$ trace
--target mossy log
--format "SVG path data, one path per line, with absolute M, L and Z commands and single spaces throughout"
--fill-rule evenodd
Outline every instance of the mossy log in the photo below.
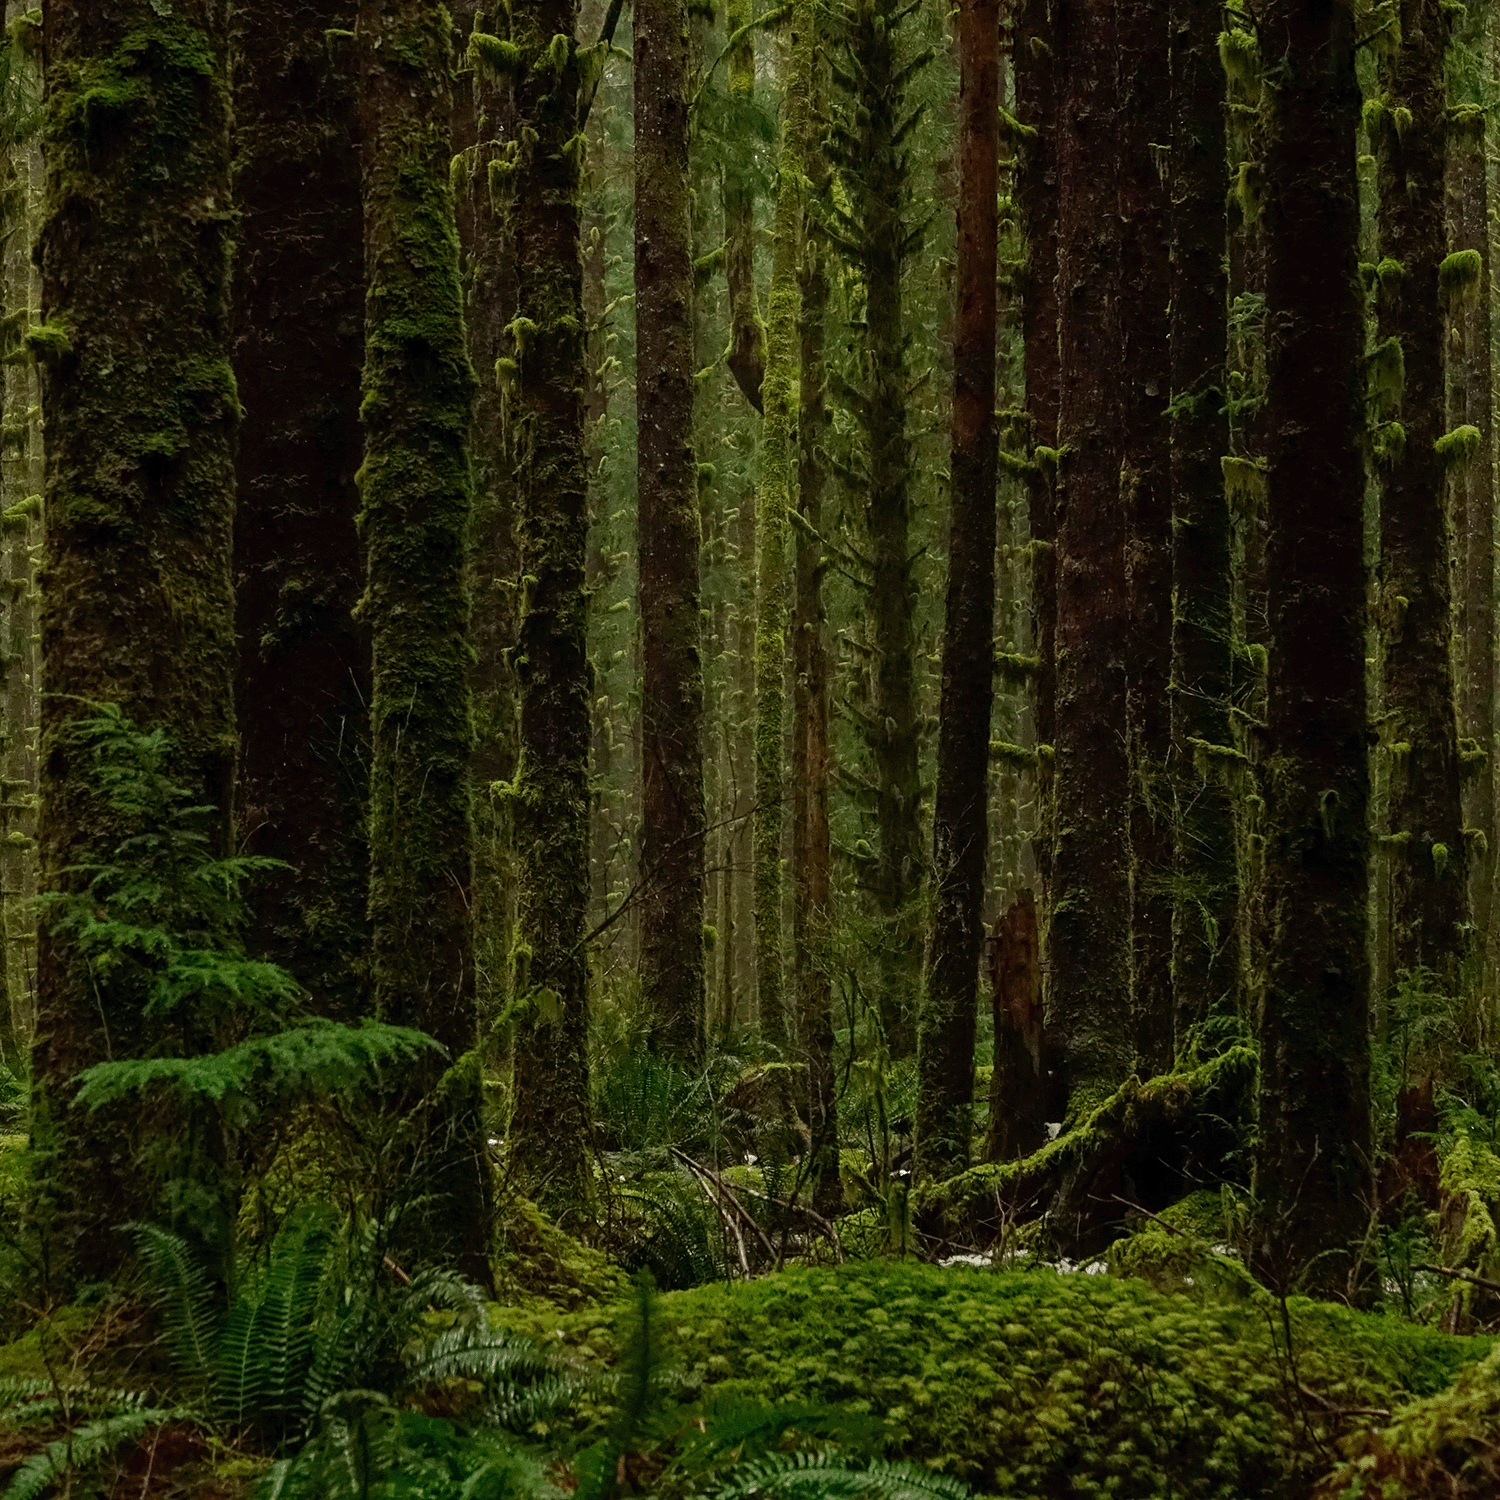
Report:
M 1236 1047 L 1194 1070 L 1170 1073 L 1144 1082 L 1133 1076 L 1075 1126 L 1030 1156 L 1014 1162 L 982 1165 L 923 1190 L 919 1212 L 929 1231 L 949 1240 L 988 1243 L 1010 1226 L 1042 1219 L 1059 1253 L 1075 1259 L 1095 1254 L 1120 1232 L 1129 1206 L 1157 1211 L 1182 1195 L 1190 1184 L 1212 1180 L 1223 1173 L 1247 1123 L 1258 1058 L 1253 1047 Z

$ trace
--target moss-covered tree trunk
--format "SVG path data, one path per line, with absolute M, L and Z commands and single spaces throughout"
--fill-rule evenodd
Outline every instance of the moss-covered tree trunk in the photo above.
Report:
M 745 398 L 758 413 L 763 410 L 762 387 L 765 363 L 765 333 L 757 310 L 754 282 L 755 245 L 754 228 L 755 191 L 747 160 L 736 156 L 725 164 L 722 189 L 725 247 L 725 266 L 731 330 L 728 366 Z M 751 7 L 745 0 L 730 0 L 725 13 L 730 36 L 727 78 L 732 120 L 748 133 L 749 116 L 754 106 L 756 72 Z
M 1269 943 L 1259 1025 L 1260 1057 L 1252 1260 L 1269 1282 L 1347 1294 L 1356 1263 L 1352 1248 L 1367 1226 L 1370 1196 L 1367 752 L 1363 430 L 1363 307 L 1355 260 L 1359 222 L 1354 140 L 1361 105 L 1355 75 L 1355 19 L 1347 0 L 1273 0 L 1261 14 L 1262 53 L 1279 61 L 1266 124 L 1266 292 L 1269 329 L 1267 518 L 1270 639 L 1266 873 Z
M 1044 458 L 1056 449 L 1059 394 L 1057 259 L 1058 201 L 1058 73 L 1062 38 L 1050 20 L 1050 0 L 1024 0 L 1014 22 L 1012 51 L 1017 117 L 1027 133 L 1019 152 L 1014 191 L 1026 245 L 1020 316 L 1025 404 L 1033 461 L 1027 470 L 1027 512 L 1031 559 L 1032 648 L 1037 662 L 1031 678 L 1036 764 L 1036 811 L 1033 847 L 1037 869 L 1039 918 L 1044 935 L 1049 922 L 1052 854 L 1053 760 L 1056 726 L 1056 542 L 1055 465 Z
M 1218 55 L 1219 18 L 1196 0 L 1174 0 L 1170 8 L 1171 89 L 1170 218 L 1172 280 L 1170 289 L 1172 566 L 1174 603 L 1170 702 L 1174 809 L 1173 1040 L 1178 1050 L 1211 1013 L 1239 1010 L 1238 917 L 1234 795 L 1230 779 L 1234 745 L 1229 713 L 1232 663 L 1231 521 L 1220 460 L 1230 450 L 1225 398 L 1227 342 L 1225 193 L 1227 185 L 1224 79 Z
M 982 937 L 988 801 L 990 719 L 993 700 L 998 440 L 995 421 L 996 387 L 999 99 L 1000 88 L 999 0 L 964 0 L 956 20 L 959 60 L 957 305 L 954 332 L 954 387 L 951 434 L 951 509 L 933 844 L 933 908 L 919 1036 L 916 1159 L 919 1175 L 937 1175 L 967 1166 L 971 1131 L 979 951 Z
M 801 273 L 798 489 L 800 524 L 794 540 L 792 842 L 793 922 L 793 975 L 796 994 L 798 1062 L 806 1071 L 800 1100 L 808 1132 L 808 1152 L 815 1204 L 827 1214 L 841 1207 L 833 1022 L 832 951 L 834 908 L 829 796 L 831 760 L 831 670 L 822 586 L 826 564 L 818 537 L 824 524 L 823 501 L 827 475 L 823 452 L 829 420 L 826 402 L 825 331 L 829 288 L 827 248 L 813 231 L 805 237 Z M 811 151 L 807 170 L 813 190 L 826 189 L 829 176 L 820 152 Z
M 1121 0 L 1118 35 L 1119 121 L 1118 231 L 1120 260 L 1119 356 L 1122 451 L 1119 498 L 1128 515 L 1127 559 L 1131 628 L 1127 668 L 1127 706 L 1131 796 L 1129 805 L 1131 986 L 1138 1065 L 1147 1075 L 1168 1071 L 1173 1059 L 1172 936 L 1172 801 L 1169 783 L 1172 615 L 1171 461 L 1165 395 L 1171 388 L 1169 329 L 1171 277 L 1167 179 L 1158 155 L 1171 134 L 1168 0 Z
M 84 754 L 66 732 L 90 702 L 116 702 L 143 728 L 166 730 L 177 747 L 173 774 L 217 814 L 205 825 L 213 854 L 227 853 L 235 740 L 232 698 L 234 647 L 230 561 L 238 400 L 229 358 L 229 278 L 232 237 L 226 11 L 204 0 L 155 7 L 146 0 L 53 0 L 45 17 L 47 198 L 40 244 L 43 322 L 29 337 L 40 363 L 47 439 L 46 530 L 48 585 L 42 611 L 41 848 L 43 889 L 78 889 L 77 867 L 111 835 Z M 34 1053 L 34 1139 L 43 1150 L 41 1187 L 57 1251 L 83 1275 L 106 1273 L 125 1253 L 117 1225 L 143 1207 L 122 1123 L 105 1111 L 85 1117 L 68 1112 L 73 1078 L 92 1063 L 142 1053 L 151 1022 L 86 973 L 81 962 L 44 924 L 39 951 L 39 1021 Z
M 364 276 L 355 52 L 350 40 L 357 0 L 316 12 L 287 0 L 270 0 L 233 11 L 238 261 L 234 283 L 234 369 L 245 404 L 236 470 L 235 569 L 238 665 L 235 689 L 241 740 L 236 813 L 241 848 L 285 861 L 290 868 L 260 881 L 251 893 L 251 949 L 284 965 L 306 986 L 318 1008 L 350 1019 L 366 1002 L 370 639 L 353 612 L 364 582 L 355 477 L 361 458 L 359 374 L 363 357 Z
M 787 530 L 798 466 L 800 258 L 802 234 L 802 198 L 813 79 L 815 28 L 811 4 L 795 3 L 783 55 L 782 112 L 762 395 L 764 414 L 756 507 L 755 728 L 755 807 L 753 827 L 754 901 L 758 1017 L 763 1036 L 783 1046 L 790 1036 L 784 996 L 782 842 L 784 806 L 785 642 L 787 619 Z
M 489 1159 L 480 1117 L 480 1071 L 471 1055 L 477 1043 L 471 914 L 472 858 L 468 605 L 464 568 L 471 499 L 468 441 L 474 380 L 465 345 L 451 183 L 452 39 L 448 12 L 433 0 L 361 0 L 358 22 L 364 197 L 366 308 L 363 401 L 366 447 L 359 478 L 368 579 L 361 609 L 372 635 L 370 835 L 373 998 L 383 1019 L 423 1029 L 442 1042 L 455 1069 L 440 1090 L 436 1068 L 410 1080 L 422 1135 L 415 1163 L 431 1206 L 422 1212 L 421 1251 L 456 1261 L 472 1277 L 488 1280 Z
M 920 732 L 916 675 L 916 585 L 911 527 L 913 485 L 907 411 L 910 376 L 904 298 L 906 269 L 921 242 L 922 228 L 914 226 L 906 142 L 915 113 L 908 98 L 911 78 L 921 66 L 905 34 L 911 12 L 888 0 L 858 0 L 844 11 L 840 63 L 834 70 L 846 98 L 830 135 L 850 207 L 837 210 L 842 249 L 860 276 L 864 315 L 857 325 L 857 374 L 852 407 L 864 439 L 856 470 L 870 567 L 866 606 L 874 688 L 868 712 L 857 718 L 871 761 L 877 848 L 869 879 L 880 924 L 878 1005 L 886 1041 L 894 1057 L 914 1052 L 921 959 L 919 898 L 925 872 L 921 835 Z
M 509 78 L 498 74 L 469 39 L 493 35 L 499 20 L 496 8 L 468 0 L 453 9 L 461 43 L 469 42 L 468 65 L 458 79 L 453 130 L 455 203 L 460 243 L 460 270 L 468 348 L 477 379 L 470 436 L 473 495 L 468 558 L 472 610 L 469 635 L 474 654 L 469 673 L 474 723 L 471 770 L 474 828 L 473 922 L 476 999 L 482 1030 L 488 1031 L 502 1013 L 507 997 L 515 902 L 510 793 L 517 759 L 517 693 L 514 662 L 518 576 L 513 460 L 506 417 L 506 394 L 497 363 L 510 352 L 506 329 L 515 312 L 514 258 L 500 199 L 490 186 L 491 164 L 503 162 L 511 120 Z
M 1472 104 L 1452 112 L 1446 136 L 1446 188 L 1449 252 L 1473 251 L 1480 259 L 1471 285 L 1456 289 L 1449 320 L 1450 336 L 1447 390 L 1447 429 L 1472 426 L 1479 435 L 1474 453 L 1449 471 L 1457 564 L 1458 678 L 1459 732 L 1468 743 L 1461 746 L 1463 803 L 1470 900 L 1476 947 L 1493 973 L 1492 935 L 1497 827 L 1495 801 L 1496 744 L 1495 550 L 1497 545 L 1494 460 L 1491 269 L 1486 114 Z M 1492 26 L 1491 7 L 1486 7 L 1478 28 L 1481 38 Z
M 590 694 L 585 573 L 589 517 L 583 415 L 585 341 L 580 250 L 580 59 L 576 43 L 577 0 L 525 0 L 510 10 L 517 127 L 510 155 L 491 178 L 509 201 L 517 283 L 513 361 L 507 365 L 515 448 L 523 595 L 519 624 L 520 754 L 513 801 L 518 869 L 518 912 L 512 983 L 520 1014 L 515 1037 L 512 1153 L 522 1177 L 558 1207 L 575 1209 L 586 1199 L 591 1135 L 587 1048 L 587 969 L 584 945 L 588 904 Z
M 1129 1073 L 1136 1057 L 1130 1002 L 1130 769 L 1126 736 L 1127 648 L 1132 624 L 1127 570 L 1128 510 L 1121 502 L 1119 248 L 1116 231 L 1119 120 L 1115 60 L 1117 15 L 1111 0 L 1083 0 L 1060 17 L 1062 70 L 1058 107 L 1058 281 L 1060 381 L 1058 444 L 1060 450 L 1056 570 L 1056 672 L 1055 797 L 1047 1023 L 1068 1108 L 1088 1107 Z
M 1445 54 L 1450 18 L 1437 0 L 1401 0 L 1399 48 L 1382 71 L 1383 97 L 1365 109 L 1379 161 L 1379 344 L 1370 365 L 1381 425 L 1374 436 L 1380 474 L 1380 608 L 1384 677 L 1383 746 L 1389 758 L 1388 825 L 1382 841 L 1392 862 L 1392 966 L 1394 973 L 1426 967 L 1446 989 L 1456 983 L 1467 901 L 1452 657 L 1453 621 L 1444 479 L 1445 453 L 1468 440 L 1467 432 L 1445 439 L 1444 333 L 1439 271 L 1478 272 L 1482 263 L 1477 251 L 1444 264 Z
M 688 38 L 685 0 L 634 0 L 635 256 L 637 374 L 637 549 L 643 668 L 642 701 L 643 820 L 641 855 L 641 984 L 655 1045 L 680 1058 L 696 1059 L 703 1047 L 705 835 L 703 756 L 703 674 L 700 654 L 698 497 L 693 448 L 693 285 L 688 168 Z

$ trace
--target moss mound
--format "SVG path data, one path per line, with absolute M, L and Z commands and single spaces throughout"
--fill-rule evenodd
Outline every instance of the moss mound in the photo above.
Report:
M 688 1401 L 713 1391 L 756 1401 L 834 1403 L 873 1413 L 885 1423 L 887 1456 L 923 1461 L 1003 1500 L 1064 1500 L 1068 1497 L 1181 1497 L 1185 1500 L 1300 1500 L 1328 1466 L 1328 1455 L 1359 1421 L 1340 1410 L 1393 1406 L 1447 1386 L 1460 1368 L 1484 1358 L 1491 1344 L 1303 1301 L 1290 1305 L 1295 1365 L 1287 1359 L 1277 1305 L 1253 1290 L 1234 1303 L 1214 1304 L 1205 1295 L 1164 1295 L 1136 1280 L 866 1261 L 838 1268 L 800 1268 L 753 1283 L 706 1287 L 661 1296 L 659 1321 Z M 611 1356 L 614 1339 L 599 1308 L 528 1323 L 528 1332 L 559 1339 L 585 1360 Z

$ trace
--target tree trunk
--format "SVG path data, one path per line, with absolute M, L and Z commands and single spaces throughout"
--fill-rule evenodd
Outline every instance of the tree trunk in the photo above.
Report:
M 1126 648 L 1132 623 L 1127 568 L 1128 515 L 1120 501 L 1121 453 L 1117 391 L 1121 352 L 1118 305 L 1121 268 L 1115 231 L 1118 112 L 1116 69 L 1116 12 L 1110 0 L 1082 0 L 1064 11 L 1059 129 L 1058 297 L 1060 316 L 1059 493 L 1058 497 L 1054 850 L 1047 1023 L 1069 1111 L 1091 1106 L 1130 1072 L 1135 1056 L 1130 1000 L 1128 809 L 1131 789 L 1126 737 Z
M 725 265 L 731 328 L 728 366 L 745 398 L 757 413 L 763 411 L 762 388 L 765 370 L 765 333 L 757 311 L 754 284 L 754 185 L 741 163 L 732 160 L 724 169 L 722 195 L 726 252 Z M 755 71 L 754 35 L 749 31 L 752 8 L 742 0 L 730 0 L 726 15 L 730 41 L 727 75 L 732 130 L 738 118 L 747 117 L 754 105 Z M 750 122 L 744 119 L 746 136 Z
M 353 614 L 364 583 L 355 476 L 360 463 L 359 374 L 363 357 L 364 274 L 355 55 L 347 39 L 330 41 L 328 26 L 352 28 L 358 0 L 342 0 L 326 13 L 284 0 L 234 8 L 233 30 L 239 259 L 235 277 L 234 367 L 246 405 L 237 456 L 235 535 L 236 628 L 239 644 L 236 702 L 241 733 L 237 817 L 241 849 L 291 866 L 251 887 L 248 940 L 253 951 L 285 966 L 306 986 L 319 1010 L 350 1020 L 364 1007 L 368 981 L 368 838 L 370 632 Z
M 921 243 L 922 228 L 913 228 L 908 154 L 903 144 L 913 119 L 907 96 L 914 69 L 901 22 L 911 14 L 888 0 L 860 0 L 844 13 L 842 46 L 849 62 L 839 75 L 848 96 L 830 134 L 850 207 L 834 209 L 840 245 L 858 273 L 863 291 L 863 321 L 857 325 L 859 372 L 852 407 L 864 440 L 856 486 L 862 495 L 870 571 L 867 605 L 874 685 L 870 710 L 858 721 L 872 760 L 877 847 L 870 881 L 881 926 L 878 946 L 880 1019 L 893 1057 L 914 1052 L 921 955 L 918 901 L 924 874 L 921 834 L 920 736 L 915 666 L 916 591 L 911 536 L 911 446 L 906 422 L 910 379 L 903 297 L 904 268 Z
M 635 264 L 637 355 L 638 594 L 642 634 L 643 824 L 641 866 L 641 982 L 643 999 L 652 1018 L 652 1043 L 679 1059 L 695 1060 L 703 1050 L 705 827 L 703 760 L 703 675 L 700 655 L 698 494 L 693 448 L 693 290 L 688 169 L 688 38 L 685 0 L 634 0 Z
M 799 454 L 798 489 L 801 521 L 795 540 L 793 807 L 793 934 L 799 1062 L 807 1071 L 801 1100 L 809 1135 L 808 1151 L 815 1206 L 829 1214 L 841 1208 L 833 1047 L 831 942 L 834 920 L 829 809 L 830 760 L 830 669 L 822 591 L 825 563 L 818 537 L 824 523 L 822 501 L 826 476 L 822 453 L 828 421 L 825 399 L 825 321 L 829 291 L 825 244 L 815 233 L 805 241 L 801 277 Z M 808 169 L 815 188 L 827 188 L 828 174 L 822 161 L 812 161 Z
M 1014 24 L 1012 50 L 1018 120 L 1030 134 L 1021 146 L 1016 176 L 1016 196 L 1026 243 L 1026 265 L 1021 306 L 1021 333 L 1025 399 L 1033 461 L 1027 471 L 1027 511 L 1032 561 L 1031 580 L 1032 645 L 1037 665 L 1031 679 L 1035 739 L 1038 749 L 1036 768 L 1037 816 L 1033 843 L 1037 868 L 1039 918 L 1044 938 L 1049 924 L 1052 847 L 1053 759 L 1056 731 L 1056 543 L 1055 464 L 1046 458 L 1056 450 L 1061 376 L 1058 361 L 1058 74 L 1062 38 L 1050 19 L 1050 0 L 1023 0 Z
M 995 421 L 997 308 L 999 49 L 1000 0 L 964 0 L 958 14 L 959 83 L 957 308 L 954 336 L 954 391 L 951 438 L 951 508 L 933 848 L 934 905 L 918 1051 L 919 1094 L 916 1127 L 916 1169 L 919 1175 L 941 1175 L 967 1165 L 970 1146 L 979 951 L 982 931 L 988 803 L 989 735 L 993 695 L 998 438 Z
M 1460 345 L 1449 356 L 1447 428 L 1474 426 L 1480 437 L 1471 459 L 1451 471 L 1458 566 L 1459 732 L 1469 742 L 1462 746 L 1464 815 L 1470 896 L 1477 954 L 1491 973 L 1490 937 L 1493 919 L 1495 840 L 1500 834 L 1495 815 L 1495 550 L 1496 546 L 1492 366 L 1492 295 L 1485 113 L 1469 107 L 1450 120 L 1447 135 L 1448 250 L 1477 252 L 1480 258 L 1478 279 L 1453 309 L 1450 326 Z M 1493 24 L 1486 12 L 1480 24 L 1482 36 Z
M 1384 97 L 1366 111 L 1379 161 L 1379 228 L 1381 264 L 1398 263 L 1379 277 L 1379 346 L 1371 365 L 1379 418 L 1395 425 L 1377 427 L 1374 445 L 1381 477 L 1381 616 L 1384 677 L 1383 740 L 1390 762 L 1387 833 L 1382 841 L 1393 863 L 1392 971 L 1427 969 L 1449 993 L 1456 986 L 1467 902 L 1452 658 L 1453 626 L 1444 481 L 1444 449 L 1445 399 L 1440 275 L 1445 245 L 1443 202 L 1446 100 L 1443 67 L 1450 19 L 1437 0 L 1401 0 L 1399 50 L 1383 70 Z
M 46 522 L 48 585 L 43 611 L 41 879 L 45 890 L 79 890 L 79 864 L 102 853 L 111 829 L 86 758 L 67 734 L 86 703 L 117 703 L 141 728 L 165 730 L 176 747 L 172 774 L 215 813 L 206 827 L 211 855 L 227 854 L 235 742 L 233 711 L 233 599 L 230 570 L 237 395 L 229 358 L 229 266 L 236 225 L 230 198 L 230 106 L 225 9 L 204 0 L 183 0 L 166 14 L 146 1 L 52 0 L 45 17 L 48 183 L 46 220 L 37 249 L 43 273 L 42 324 L 28 336 L 40 364 L 48 448 Z M 143 1205 L 121 1118 L 107 1109 L 86 1117 L 67 1108 L 76 1075 L 96 1061 L 142 1055 L 152 1024 L 106 986 L 99 990 L 74 952 L 43 925 L 39 957 L 39 1023 L 34 1052 L 34 1139 L 42 1151 L 42 1198 L 61 1257 L 89 1279 L 109 1273 L 127 1248 L 115 1228 Z
M 1229 713 L 1232 669 L 1231 522 L 1220 460 L 1230 450 L 1225 398 L 1227 339 L 1225 248 L 1226 143 L 1223 76 L 1218 53 L 1219 18 L 1196 0 L 1173 0 L 1170 13 L 1171 62 L 1171 419 L 1172 563 L 1174 598 L 1170 708 L 1174 797 L 1173 1040 L 1179 1052 L 1210 1014 L 1236 1015 L 1240 1008 L 1235 810 L 1231 780 L 1234 742 Z
M 520 569 L 516 533 L 514 461 L 506 417 L 506 395 L 496 363 L 508 353 L 507 327 L 515 313 L 514 263 L 507 219 L 489 183 L 492 165 L 506 162 L 505 140 L 512 124 L 509 93 L 484 65 L 472 62 L 457 80 L 453 149 L 461 165 L 455 173 L 461 277 L 469 355 L 478 378 L 470 432 L 473 509 L 468 549 L 472 610 L 469 633 L 475 656 L 469 671 L 475 738 L 470 760 L 474 825 L 473 925 L 476 1002 L 482 1031 L 489 1034 L 506 1007 L 514 924 L 515 880 L 510 793 L 517 762 L 516 608 Z M 454 10 L 461 40 L 492 33 L 496 18 L 488 8 L 467 0 Z
M 784 998 L 782 840 L 784 790 L 785 642 L 787 617 L 786 536 L 798 465 L 797 432 L 800 405 L 798 319 L 800 303 L 799 270 L 802 233 L 801 184 L 811 120 L 809 111 L 816 34 L 810 5 L 797 0 L 785 44 L 779 176 L 772 231 L 773 257 L 762 396 L 764 408 L 756 514 L 755 735 L 754 899 L 759 1025 L 767 1040 L 784 1047 L 790 1038 Z
M 468 601 L 464 573 L 471 494 L 467 449 L 474 379 L 465 346 L 453 197 L 450 187 L 452 39 L 447 11 L 432 0 L 361 0 L 359 26 L 367 294 L 362 416 L 366 426 L 366 457 L 360 472 L 361 528 L 367 549 L 367 589 L 361 607 L 372 633 L 370 832 L 374 1000 L 383 1019 L 424 1029 L 442 1043 L 454 1064 L 477 1046 L 471 915 L 472 839 L 469 793 Z M 409 1099 L 424 1095 L 417 1171 L 431 1205 L 422 1212 L 421 1250 L 455 1262 L 473 1279 L 488 1281 L 489 1158 L 480 1117 L 481 1080 L 477 1065 L 457 1068 L 440 1090 L 436 1068 L 411 1079 Z
M 1356 1243 L 1366 1227 L 1371 1193 L 1368 974 L 1366 616 L 1363 556 L 1363 308 L 1355 261 L 1359 219 L 1354 145 L 1361 104 L 1355 74 L 1355 23 L 1348 0 L 1272 0 L 1261 16 L 1262 51 L 1280 61 L 1266 126 L 1266 292 L 1270 339 L 1266 424 L 1270 443 L 1267 491 L 1270 640 L 1266 879 L 1270 949 L 1259 1021 L 1260 1063 L 1252 1261 L 1267 1283 L 1347 1295 L 1357 1270 Z
M 1172 620 L 1171 458 L 1166 409 L 1172 383 L 1168 328 L 1172 290 L 1168 196 L 1158 154 L 1171 135 L 1168 0 L 1122 0 L 1118 19 L 1119 119 L 1118 227 L 1120 264 L 1119 355 L 1122 452 L 1119 495 L 1128 520 L 1127 564 L 1131 627 L 1127 669 L 1127 711 L 1130 776 L 1131 989 L 1137 1066 L 1148 1076 L 1170 1070 L 1173 1061 L 1172 890 L 1173 818 L 1169 776 Z
M 513 800 L 518 868 L 517 936 L 511 989 L 521 1011 L 516 1030 L 511 1148 L 520 1177 L 557 1207 L 575 1212 L 587 1201 L 591 1134 L 587 1048 L 586 925 L 588 898 L 590 694 L 585 577 L 588 522 L 582 399 L 585 385 L 580 252 L 579 57 L 576 45 L 576 0 L 529 0 L 511 7 L 511 40 L 517 49 L 515 141 L 498 183 L 509 196 L 517 281 L 517 309 L 508 374 L 515 439 L 522 576 L 527 580 L 519 625 L 520 755 Z

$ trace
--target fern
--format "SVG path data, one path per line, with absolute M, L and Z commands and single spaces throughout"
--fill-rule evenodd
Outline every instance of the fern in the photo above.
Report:
M 779 1454 L 739 1466 L 718 1493 L 719 1500 L 746 1500 L 750 1497 L 795 1497 L 799 1500 L 969 1500 L 973 1493 L 960 1481 L 917 1464 L 876 1461 L 864 1466 L 851 1467 L 836 1454 L 816 1451 Z
M 0 1496 L 0 1500 L 34 1500 L 71 1471 L 88 1467 L 123 1445 L 136 1439 L 153 1427 L 188 1418 L 191 1414 L 183 1408 L 138 1408 L 95 1420 L 48 1444 L 42 1452 L 23 1461 Z
M 182 1378 L 200 1385 L 210 1384 L 216 1335 L 213 1288 L 202 1266 L 182 1238 L 156 1225 L 137 1223 L 126 1226 L 134 1238 L 136 1251 L 151 1283 L 162 1312 L 163 1328 L 168 1348 Z

